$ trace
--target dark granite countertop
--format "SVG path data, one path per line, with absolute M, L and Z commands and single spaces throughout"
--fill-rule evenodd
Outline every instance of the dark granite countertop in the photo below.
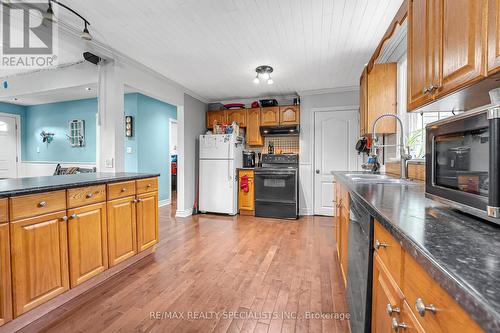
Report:
M 423 183 L 418 185 L 372 184 L 352 182 L 345 176 L 347 172 L 333 172 L 336 180 L 347 186 L 354 199 L 361 200 L 372 215 L 383 224 L 392 235 L 401 242 L 403 247 L 435 280 L 487 332 L 500 332 L 500 226 L 496 226 L 463 214 L 435 201 L 425 198 L 425 188 Z
M 149 173 L 122 173 L 86 173 L 71 175 L 66 175 L 20 178 L 6 179 L 0 180 L 0 197 L 6 197 L 30 194 L 48 191 L 100 184 L 132 180 L 159 176 L 159 174 Z

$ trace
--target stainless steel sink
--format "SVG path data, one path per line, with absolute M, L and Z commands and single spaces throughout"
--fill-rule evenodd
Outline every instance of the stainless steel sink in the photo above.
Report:
M 357 174 L 353 173 L 344 175 L 349 178 L 349 180 L 356 183 L 379 184 L 385 184 L 406 185 L 418 185 L 418 183 L 409 180 L 392 177 L 388 175 L 382 174 L 360 174 L 362 173 Z

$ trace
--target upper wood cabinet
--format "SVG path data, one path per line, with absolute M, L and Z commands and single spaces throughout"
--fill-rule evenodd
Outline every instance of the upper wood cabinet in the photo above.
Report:
M 487 48 L 484 30 L 486 1 L 482 0 L 410 0 L 408 11 L 408 111 L 410 111 L 467 86 L 484 78 L 486 74 L 486 63 L 485 63 Z
M 10 223 L 11 245 L 13 302 L 14 318 L 65 292 L 69 289 L 68 250 L 67 224 L 64 219 L 66 212 L 62 211 L 26 219 Z
M 261 121 L 260 125 L 263 126 L 278 126 L 280 123 L 280 107 L 268 107 L 264 108 L 261 108 Z
M 280 106 L 279 109 L 279 114 L 280 112 L 279 119 L 280 125 L 298 125 L 300 122 L 300 107 L 297 105 L 292 105 L 290 106 Z
M 261 108 L 253 108 L 251 109 L 247 109 L 247 119 L 246 140 L 247 144 L 251 146 L 263 146 L 263 139 L 260 133 L 261 115 Z
M 226 120 L 228 124 L 232 124 L 234 122 L 238 123 L 240 127 L 245 128 L 247 125 L 247 110 L 245 109 L 239 109 L 235 110 L 226 110 Z
M 137 237 L 136 214 L 136 210 L 135 197 L 126 197 L 128 198 L 119 199 L 107 202 L 108 243 L 109 266 L 112 267 L 129 258 L 137 253 Z
M 367 68 L 366 65 L 360 78 L 360 107 L 360 137 L 368 133 L 368 120 L 367 116 L 368 110 L 368 101 L 367 88 L 368 90 L 367 84 L 368 82 L 367 77 L 368 75 Z
M 159 239 L 158 220 L 158 191 L 137 195 L 137 231 L 138 253 L 158 243 Z
M 488 3 L 488 44 L 488 71 L 490 75 L 495 73 L 500 70 L 500 0 L 489 0 Z
M 12 304 L 11 281 L 11 272 L 9 230 L 9 224 L 5 223 L 0 224 L 0 326 L 4 324 L 12 319 Z
M 214 121 L 218 121 L 216 122 L 220 124 L 225 123 L 226 123 L 226 114 L 225 110 L 222 110 L 218 111 L 207 111 L 207 124 L 206 124 L 208 129 L 213 129 L 213 125 Z
M 108 268 L 107 230 L 106 211 L 106 203 L 96 204 L 68 210 L 68 217 L 69 262 L 70 276 L 70 282 L 72 288 L 99 274 Z
M 373 124 L 378 117 L 384 114 L 397 114 L 397 63 L 386 63 L 384 64 L 376 64 L 368 74 L 367 91 L 367 127 L 367 132 L 371 133 Z M 390 118 L 382 119 L 378 122 L 376 130 L 377 133 L 396 133 L 396 120 L 392 117 Z

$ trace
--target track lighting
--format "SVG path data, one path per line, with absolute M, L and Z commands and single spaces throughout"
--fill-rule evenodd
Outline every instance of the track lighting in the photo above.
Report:
M 47 22 L 51 22 L 56 23 L 57 20 L 54 14 L 52 7 L 52 3 L 50 0 L 48 4 L 48 8 L 47 10 L 43 15 L 43 20 Z
M 53 11 L 52 4 L 53 3 L 54 3 L 66 9 L 72 13 L 80 18 L 84 23 L 84 28 L 80 36 L 83 39 L 88 41 L 92 40 L 92 37 L 89 32 L 88 27 L 90 24 L 84 17 L 77 12 L 76 11 L 57 0 L 48 0 L 48 8 L 46 12 L 43 16 L 44 21 L 49 22 L 56 22 L 56 18 Z M 4 1 L 8 1 L 10 4 L 10 0 L 2 0 Z
M 266 83 L 271 86 L 274 82 L 272 78 L 271 77 L 271 73 L 273 72 L 273 68 L 267 65 L 258 66 L 255 70 L 257 74 L 253 81 L 256 85 L 257 84 L 259 83 L 261 79 L 268 82 Z
M 11 0 L 2 0 L 2 5 L 6 6 L 7 7 L 11 7 L 12 5 L 12 4 Z
M 81 35 L 80 36 L 81 38 L 85 40 L 90 41 L 92 40 L 92 37 L 89 32 L 87 26 L 87 22 L 85 21 L 84 25 L 84 29 Z

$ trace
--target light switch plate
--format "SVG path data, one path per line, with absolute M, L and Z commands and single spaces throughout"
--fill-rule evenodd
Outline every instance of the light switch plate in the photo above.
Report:
M 128 155 L 129 154 L 132 154 L 133 152 L 133 148 L 131 147 L 127 147 L 126 151 Z
M 113 168 L 113 158 L 109 159 L 105 159 L 105 167 L 108 168 Z

